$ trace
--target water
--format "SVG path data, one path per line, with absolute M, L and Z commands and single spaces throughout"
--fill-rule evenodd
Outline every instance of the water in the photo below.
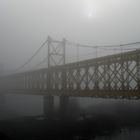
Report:
M 111 131 L 106 134 L 95 133 L 96 135 L 97 136 L 89 139 L 100 140 L 140 140 L 140 104 L 139 100 L 125 100 L 105 99 L 83 98 L 70 98 L 70 103 L 68 111 L 70 116 L 71 115 L 74 119 L 74 117 L 87 119 L 88 120 L 93 119 L 92 123 L 95 125 L 91 126 L 96 130 L 96 126 L 97 127 L 101 128 L 101 132 L 103 131 L 101 127 L 107 127 L 110 125 L 112 127 L 113 131 Z M 25 116 L 30 116 L 34 117 L 35 116 L 42 115 L 43 113 L 43 96 L 20 95 L 15 95 L 11 94 L 13 95 L 6 95 L 5 98 L 5 105 L 2 107 L 3 109 L 0 114 L 0 118 L 1 120 L 13 118 L 19 118 Z M 58 97 L 55 97 L 55 107 L 58 107 L 59 101 Z M 41 118 L 36 121 L 42 120 L 41 121 L 45 120 Z M 104 131 L 108 131 L 108 128 Z M 101 125 L 104 124 L 104 126 Z
M 114 134 L 110 136 L 98 136 L 94 139 L 97 140 L 140 140 L 140 128 L 136 128 L 130 129 L 124 128 L 126 129 L 122 129 L 122 132 L 118 134 Z
M 25 116 L 36 116 L 42 114 L 43 114 L 43 104 L 42 100 L 43 102 L 42 96 L 25 95 L 10 94 L 6 94 L 5 96 L 4 94 L 4 98 L 5 102 L 2 106 L 1 104 L 0 111 L 0 120 L 14 118 Z

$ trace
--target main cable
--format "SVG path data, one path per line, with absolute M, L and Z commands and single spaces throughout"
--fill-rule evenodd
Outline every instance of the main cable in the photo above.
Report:
M 122 44 L 116 45 L 103 45 L 97 46 L 99 45 L 94 46 L 81 44 L 77 43 L 71 42 L 67 40 L 67 44 L 72 45 L 78 47 L 93 48 L 98 49 L 96 48 L 107 49 L 108 48 L 113 49 L 113 46 L 116 50 L 116 48 L 120 47 L 121 50 L 123 46 L 127 46 L 128 47 L 134 45 L 139 45 L 140 43 L 140 42 L 134 42 Z M 32 61 L 32 60 L 40 51 L 45 45 L 48 41 L 48 39 L 43 42 L 43 43 L 35 52 L 25 63 L 14 70 L 13 73 L 14 73 L 22 69 L 23 68 Z M 56 41 L 52 40 L 52 42 L 57 43 L 61 43 L 61 41 Z M 124 50 L 127 48 L 123 49 Z M 128 48 L 127 50 L 129 50 Z
M 44 59 L 34 66 L 31 70 L 36 70 L 36 68 L 37 68 L 42 64 L 45 62 L 46 62 L 47 58 L 46 56 Z M 46 65 L 46 67 L 47 67 L 47 66 Z
M 43 43 L 35 52 L 25 63 L 14 70 L 13 72 L 17 72 L 18 71 L 24 67 L 25 67 L 25 65 L 29 64 L 32 60 L 40 51 L 45 45 L 48 41 L 49 40 L 45 40 Z
M 90 48 L 101 48 L 114 47 L 119 47 L 128 46 L 126 47 L 133 45 L 139 45 L 140 43 L 140 42 L 135 42 L 127 43 L 116 45 L 94 45 L 96 46 L 82 44 L 72 42 L 68 41 L 66 42 L 70 45 L 75 45 L 77 47 L 83 47 L 87 48 L 85 47 Z

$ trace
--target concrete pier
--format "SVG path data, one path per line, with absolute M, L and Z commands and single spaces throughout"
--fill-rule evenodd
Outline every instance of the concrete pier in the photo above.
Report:
M 43 103 L 44 107 L 44 116 L 47 118 L 52 119 L 53 118 L 54 110 L 54 97 L 52 96 L 44 96 L 43 99 L 44 99 Z
M 0 110 L 4 108 L 6 100 L 5 97 L 5 95 L 1 94 L 0 95 Z
M 67 117 L 67 112 L 68 110 L 67 109 L 69 101 L 69 97 L 65 96 L 60 96 L 60 104 L 59 108 L 60 112 L 60 118 L 64 119 L 65 118 Z
M 52 96 L 45 96 L 43 97 L 44 101 L 43 100 L 44 104 L 44 116 L 49 119 L 53 119 L 54 117 L 54 110 L 55 110 L 54 106 L 55 108 L 54 103 L 54 97 Z M 59 110 L 59 117 L 63 119 L 67 117 L 67 108 L 69 100 L 69 97 L 64 96 L 60 96 L 59 99 L 59 108 L 58 106 Z

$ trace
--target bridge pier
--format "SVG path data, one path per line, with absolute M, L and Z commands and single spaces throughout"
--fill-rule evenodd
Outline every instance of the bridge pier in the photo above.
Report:
M 49 119 L 53 119 L 54 117 L 54 97 L 52 96 L 44 96 L 43 99 L 43 104 L 44 116 Z M 61 119 L 65 119 L 67 116 L 67 108 L 69 100 L 69 97 L 64 96 L 60 96 L 59 99 L 59 116 Z
M 52 119 L 53 118 L 54 110 L 54 97 L 52 96 L 44 96 L 43 99 L 43 105 L 44 109 L 43 107 L 44 111 L 44 116 L 49 119 Z
M 5 100 L 5 95 L 1 94 L 0 95 L 0 112 L 2 112 L 4 110 L 5 106 L 6 98 Z
M 69 101 L 69 97 L 65 96 L 61 96 L 59 97 L 60 103 L 59 103 L 60 117 L 61 119 L 65 119 L 67 116 L 67 109 Z

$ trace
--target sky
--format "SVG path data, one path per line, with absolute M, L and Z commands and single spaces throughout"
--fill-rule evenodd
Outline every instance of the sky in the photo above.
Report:
M 140 41 L 140 8 L 140 0 L 0 0 L 0 63 L 4 63 L 8 69 L 13 69 L 17 67 L 23 63 L 29 58 L 48 36 L 48 35 L 57 40 L 61 40 L 65 38 L 70 41 L 86 44 L 93 45 L 116 44 Z

